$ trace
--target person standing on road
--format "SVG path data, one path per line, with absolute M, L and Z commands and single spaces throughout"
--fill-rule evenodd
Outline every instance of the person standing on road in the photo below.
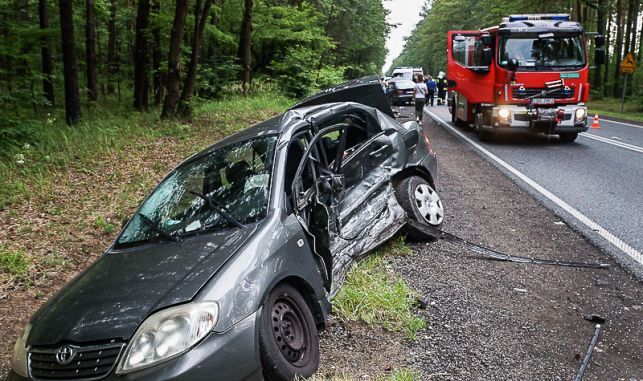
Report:
M 416 123 L 417 122 L 422 126 L 423 113 L 423 109 L 426 101 L 426 97 L 428 93 L 428 88 L 424 82 L 424 78 L 422 74 L 417 74 L 417 80 L 414 86 L 414 90 L 413 97 L 415 104 Z
M 428 96 L 427 105 L 434 106 L 435 92 L 436 94 L 437 89 L 437 85 L 435 81 L 433 80 L 432 76 L 429 75 L 427 80 L 426 83 L 428 91 Z
M 441 70 L 438 75 L 438 79 L 437 84 L 438 94 L 437 103 L 440 104 L 445 104 L 446 102 L 447 88 L 447 81 L 445 73 Z

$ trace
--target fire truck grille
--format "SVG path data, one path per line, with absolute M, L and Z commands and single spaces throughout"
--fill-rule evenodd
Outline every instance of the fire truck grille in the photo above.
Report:
M 85 381 L 96 380 L 106 377 L 114 368 L 124 345 L 121 343 L 110 343 L 110 344 L 88 347 L 66 346 L 72 350 L 71 361 L 65 364 L 58 361 L 60 356 L 58 356 L 59 349 L 32 349 L 29 353 L 29 362 L 30 374 L 33 379 L 40 380 L 81 380 Z
M 526 89 L 513 89 L 512 93 L 513 99 L 519 99 L 517 100 L 526 99 L 532 97 L 536 97 L 560 99 L 566 99 L 574 97 L 574 89 L 568 89 L 568 90 L 561 88 L 547 93 L 548 90 L 543 88 L 528 88 Z M 545 92 L 545 94 L 542 93 Z

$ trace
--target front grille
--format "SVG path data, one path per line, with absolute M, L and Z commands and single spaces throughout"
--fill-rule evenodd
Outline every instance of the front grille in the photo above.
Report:
M 66 346 L 72 349 L 74 353 L 69 364 L 63 365 L 57 361 L 57 353 L 60 348 L 50 349 L 32 349 L 29 353 L 29 365 L 31 377 L 40 380 L 97 380 L 105 377 L 112 371 L 116 364 L 124 345 L 121 343 L 111 343 L 109 344 L 83 347 L 70 345 Z
M 517 113 L 513 115 L 515 120 L 518 121 L 524 122 L 528 122 L 533 119 L 526 113 L 521 114 L 517 114 Z M 563 118 L 563 121 L 571 120 L 572 114 L 568 114 L 566 113 Z
M 518 89 L 514 88 L 512 92 L 513 99 L 521 100 L 526 99 L 531 97 L 544 98 L 565 99 L 574 98 L 574 89 L 565 89 L 563 88 L 551 91 L 551 92 L 543 95 L 542 92 L 544 91 L 548 91 L 547 89 L 537 88 L 532 88 Z

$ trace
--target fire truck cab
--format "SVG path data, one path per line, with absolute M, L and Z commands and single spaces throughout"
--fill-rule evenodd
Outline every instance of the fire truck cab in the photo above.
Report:
M 573 142 L 580 131 L 587 131 L 587 108 L 585 104 L 589 94 L 587 38 L 582 27 L 578 22 L 572 22 L 567 14 L 549 14 L 545 15 L 513 15 L 505 18 L 500 25 L 481 30 L 461 30 L 448 32 L 448 81 L 450 93 L 448 102 L 454 123 L 473 125 L 482 140 L 490 139 L 498 129 L 525 129 L 535 133 L 558 134 L 562 142 Z M 596 45 L 599 49 L 602 45 L 602 37 L 597 36 Z M 602 53 L 597 50 L 597 62 Z

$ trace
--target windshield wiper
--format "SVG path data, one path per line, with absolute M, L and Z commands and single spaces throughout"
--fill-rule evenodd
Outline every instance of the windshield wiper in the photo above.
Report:
M 138 211 L 137 215 L 151 227 L 162 237 L 175 242 L 180 242 L 181 240 L 180 238 L 173 235 L 167 232 L 163 229 L 155 222 L 145 215 Z
M 224 210 L 224 208 L 220 206 L 207 196 L 203 194 L 194 191 L 188 190 L 188 194 L 189 193 L 200 198 L 206 202 L 210 207 L 212 209 L 218 213 L 231 224 L 239 228 L 244 228 L 245 226 L 237 220 Z

